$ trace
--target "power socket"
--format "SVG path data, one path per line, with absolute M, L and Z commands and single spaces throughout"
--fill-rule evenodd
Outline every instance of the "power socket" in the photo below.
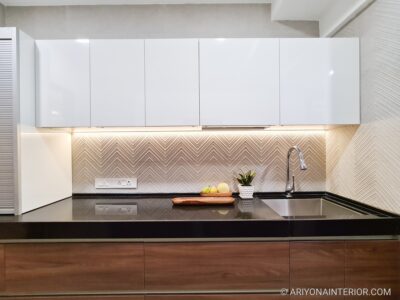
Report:
M 96 178 L 95 181 L 95 188 L 98 189 L 136 189 L 137 187 L 137 178 Z

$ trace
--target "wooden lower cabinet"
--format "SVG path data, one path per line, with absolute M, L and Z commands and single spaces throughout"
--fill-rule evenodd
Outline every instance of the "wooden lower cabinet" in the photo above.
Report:
M 341 300 L 376 300 L 400 300 L 400 241 L 327 241 L 295 242 L 225 242 L 173 243 L 52 243 L 9 244 L 0 245 L 0 295 L 37 294 L 60 294 L 60 296 L 9 297 L 5 299 L 76 300 L 90 299 L 107 300 L 167 300 L 171 299 L 184 300 L 226 300 L 230 299 L 269 300 L 324 300 L 328 299 Z M 391 297 L 352 297 L 284 296 L 268 294 L 236 294 L 232 292 L 256 291 L 262 293 L 266 290 L 279 290 L 283 288 L 293 289 L 306 288 L 390 288 L 392 293 Z M 131 292 L 144 295 L 87 296 L 79 295 L 85 292 L 104 294 L 117 294 L 121 292 Z M 191 294 L 179 294 L 171 295 L 175 292 L 199 291 L 197 295 Z M 63 293 L 68 294 L 73 293 L 78 296 L 62 296 Z M 204 294 L 209 291 L 216 294 Z M 227 291 L 219 295 L 220 291 Z
M 4 245 L 0 245 L 0 291 L 4 291 L 5 287 L 5 256 Z
M 291 242 L 290 249 L 290 285 L 291 289 L 305 288 L 314 288 L 318 289 L 327 288 L 349 288 L 354 290 L 348 290 L 345 292 L 363 292 L 355 289 L 367 289 L 370 293 L 372 288 L 390 288 L 392 293 L 391 296 L 344 296 L 345 291 L 339 296 L 291 296 L 291 300 L 298 300 L 355 299 L 363 300 L 364 299 L 372 300 L 379 299 L 394 299 L 399 300 L 400 268 L 400 241 L 366 241 L 326 242 L 318 241 L 316 242 Z
M 87 295 L 83 296 L 45 296 L 47 297 L 42 296 L 34 297 L 36 296 L 28 297 L 12 297 L 10 298 L 8 297 L 4 299 L 11 300 L 144 300 L 145 298 L 146 297 L 140 295 L 130 296 L 108 296 L 90 295 Z
M 177 290 L 181 291 L 192 290 L 235 290 L 280 289 L 289 286 L 289 242 L 216 242 L 214 243 L 176 243 L 164 244 L 158 243 L 145 245 L 145 263 L 146 267 L 145 278 L 146 289 L 150 291 L 155 290 Z
M 364 297 L 356 296 L 352 297 L 350 296 L 345 299 L 366 299 L 370 300 L 381 299 L 400 299 L 400 241 L 348 241 L 346 247 L 346 266 L 345 270 L 346 282 L 345 284 L 347 288 L 365 288 L 369 289 L 378 288 L 391 288 L 391 296 L 368 296 Z
M 5 267 L 6 293 L 21 292 L 27 293 L 76 292 L 140 290 L 144 290 L 144 257 L 143 244 L 127 243 L 65 243 L 39 244 L 11 244 L 5 245 Z
M 292 296 L 291 295 L 290 300 L 334 300 L 343 299 L 346 297 L 342 296 L 314 296 L 308 295 L 310 296 Z
M 290 249 L 290 288 L 340 288 L 345 286 L 345 243 L 340 241 L 338 242 L 291 242 Z
M 178 295 L 173 295 L 134 295 L 130 296 L 126 295 L 104 296 L 96 295 L 74 296 L 41 296 L 7 297 L 6 300 L 245 300 L 290 300 L 290 297 L 284 297 L 280 295 L 266 294 L 206 294 Z
M 144 300 L 289 300 L 289 297 L 284 297 L 280 295 L 256 294 L 241 294 L 219 295 L 214 295 L 211 294 L 207 295 L 154 295 L 146 296 Z
M 307 242 L 290 242 L 290 289 L 318 289 L 341 288 L 345 287 L 345 257 L 346 246 L 344 241 L 329 241 L 325 242 L 321 241 L 311 241 Z M 336 300 L 343 300 L 345 296 L 296 296 L 292 295 L 291 300 L 325 300 L 329 299 Z

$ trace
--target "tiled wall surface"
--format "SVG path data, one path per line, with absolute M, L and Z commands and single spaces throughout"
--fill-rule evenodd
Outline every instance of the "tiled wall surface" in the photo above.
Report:
M 37 39 L 104 38 L 159 38 L 220 37 L 280 37 L 319 36 L 318 22 L 308 21 L 272 22 L 270 17 L 271 6 L 267 4 L 208 4 L 192 5 L 132 5 L 90 6 L 16 7 L 6 7 L 6 26 L 16 26 Z
M 336 35 L 340 37 L 359 37 L 361 53 L 361 79 L 362 125 L 358 127 L 343 127 L 327 132 L 327 189 L 332 192 L 340 194 L 371 205 L 395 212 L 400 213 L 400 102 L 400 0 L 377 0 L 364 12 Z
M 74 133 L 73 138 L 73 193 L 93 193 L 100 192 L 94 188 L 95 177 L 138 177 L 138 190 L 101 190 L 101 192 L 156 193 L 199 192 L 203 186 L 224 181 L 229 183 L 231 187 L 236 189 L 236 185 L 233 179 L 234 174 L 241 169 L 245 170 L 252 169 L 256 170 L 257 176 L 254 183 L 256 191 L 284 191 L 286 176 L 286 155 L 290 146 L 299 145 L 304 152 L 309 169 L 303 172 L 299 171 L 298 163 L 293 159 L 298 189 L 304 191 L 318 191 L 325 190 L 325 131 L 320 131 L 288 132 L 246 131 L 242 132 L 202 132 L 116 133 Z

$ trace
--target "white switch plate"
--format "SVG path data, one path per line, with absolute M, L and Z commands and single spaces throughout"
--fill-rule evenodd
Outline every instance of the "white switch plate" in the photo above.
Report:
M 136 189 L 137 187 L 137 178 L 96 178 L 95 181 L 95 188 L 98 189 Z

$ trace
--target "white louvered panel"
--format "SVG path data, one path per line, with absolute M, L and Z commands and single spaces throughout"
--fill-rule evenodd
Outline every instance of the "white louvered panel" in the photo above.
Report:
M 16 199 L 15 190 L 16 190 L 14 178 L 15 173 L 14 158 L 16 151 L 14 144 L 14 137 L 15 135 L 13 123 L 14 122 L 13 115 L 13 41 L 10 39 L 2 39 L 0 42 L 0 212 L 3 210 L 10 210 L 14 209 L 15 197 Z

